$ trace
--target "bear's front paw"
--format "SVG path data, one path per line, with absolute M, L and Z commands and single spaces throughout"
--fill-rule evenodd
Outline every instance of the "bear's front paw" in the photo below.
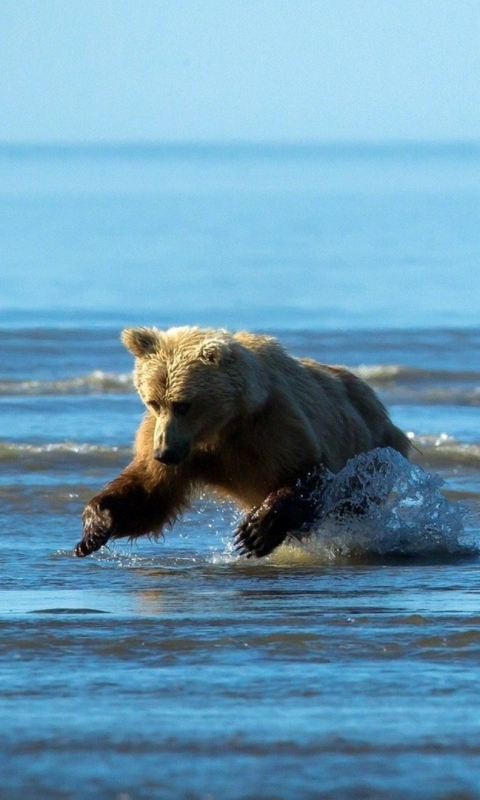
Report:
M 83 513 L 83 539 L 75 546 L 74 555 L 78 557 L 85 557 L 98 550 L 107 543 L 113 533 L 114 525 L 112 515 L 108 508 L 101 508 L 99 501 L 93 500 L 88 504 Z
M 282 543 L 290 532 L 301 526 L 304 520 L 293 489 L 284 488 L 270 494 L 262 504 L 262 505 L 251 510 L 235 530 L 235 548 L 239 553 L 248 557 L 255 556 L 259 558 L 268 555 Z

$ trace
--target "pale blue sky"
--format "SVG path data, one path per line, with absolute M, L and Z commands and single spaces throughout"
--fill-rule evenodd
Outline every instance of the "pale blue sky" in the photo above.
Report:
M 480 138 L 480 0 L 0 0 L 0 142 L 193 141 L 471 140 Z

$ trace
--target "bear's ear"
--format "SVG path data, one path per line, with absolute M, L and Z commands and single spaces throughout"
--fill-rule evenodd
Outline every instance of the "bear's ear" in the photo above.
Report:
M 201 359 L 206 363 L 218 366 L 226 361 L 231 355 L 231 351 L 228 343 L 219 339 L 212 339 L 212 340 L 205 342 L 202 346 L 199 354 Z
M 121 339 L 126 348 L 135 356 L 139 358 L 149 355 L 155 351 L 159 343 L 159 337 L 158 332 L 155 328 L 140 327 L 135 328 L 128 328 L 124 329 L 121 335 Z

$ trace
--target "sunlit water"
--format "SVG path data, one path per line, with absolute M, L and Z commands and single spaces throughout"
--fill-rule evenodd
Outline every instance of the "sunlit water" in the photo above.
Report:
M 2 270 L 0 285 L 0 495 L 2 590 L 0 597 L 0 798 L 15 798 L 217 798 L 480 798 L 480 725 L 478 712 L 480 491 L 479 366 L 480 160 L 476 151 L 240 151 L 26 151 L 1 152 L 0 231 Z M 247 326 L 277 334 L 292 353 L 349 366 L 373 385 L 415 447 L 412 464 L 389 450 L 358 457 L 333 479 L 322 504 L 330 513 L 305 537 L 292 539 L 266 560 L 238 558 L 231 545 L 239 514 L 234 507 L 203 496 L 161 541 L 118 542 L 85 560 L 73 559 L 83 505 L 131 458 L 131 442 L 142 411 L 131 380 L 131 359 L 118 342 L 121 327 L 130 324 L 194 323 Z M 367 513 L 355 521 L 335 517 L 335 508 L 353 474 L 367 499 Z

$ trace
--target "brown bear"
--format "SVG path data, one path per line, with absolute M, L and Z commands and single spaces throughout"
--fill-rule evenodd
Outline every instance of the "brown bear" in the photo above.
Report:
M 409 449 L 409 439 L 390 421 L 386 410 L 371 388 L 348 370 L 290 356 L 273 337 L 242 332 L 184 327 L 163 331 L 143 327 L 123 330 L 122 342 L 136 358 L 134 381 L 147 412 L 137 432 L 134 460 L 90 502 L 83 513 L 83 537 L 74 550 L 77 556 L 88 556 L 112 539 L 160 533 L 164 526 L 173 523 L 200 489 L 211 489 L 250 511 L 237 530 L 237 545 L 240 552 L 262 556 L 272 551 L 292 531 L 312 521 L 313 507 L 309 500 L 310 487 L 321 485 L 322 474 L 339 472 L 354 455 L 379 447 L 393 447 L 407 457 Z

